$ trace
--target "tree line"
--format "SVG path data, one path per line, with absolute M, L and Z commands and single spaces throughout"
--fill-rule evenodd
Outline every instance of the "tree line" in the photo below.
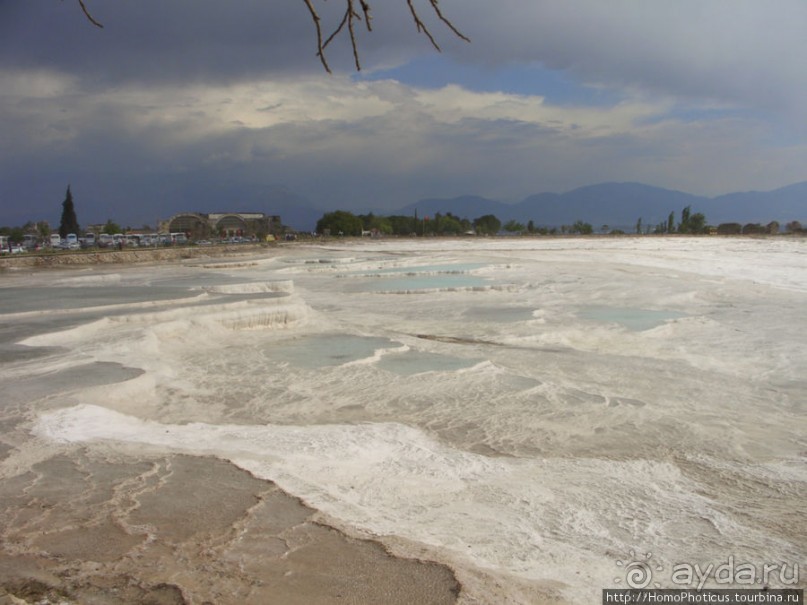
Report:
M 691 213 L 691 206 L 687 206 L 681 212 L 681 216 L 680 221 L 676 224 L 674 211 L 670 212 L 666 221 L 659 222 L 652 230 L 653 234 L 699 234 L 708 233 L 710 228 L 703 213 Z M 637 222 L 636 227 L 636 234 L 642 234 L 642 218 L 640 217 Z M 646 233 L 650 232 L 648 227 Z
M 563 225 L 559 227 L 537 226 L 531 219 L 526 225 L 516 220 L 510 220 L 504 223 L 494 215 L 488 214 L 471 220 L 449 213 L 418 217 L 416 211 L 412 216 L 398 215 L 355 214 L 344 209 L 325 213 L 316 223 L 316 232 L 321 235 L 336 235 L 353 236 L 366 235 L 429 236 L 442 235 L 494 235 L 499 233 L 552 235 L 561 234 L 574 234 L 587 235 L 595 233 L 595 228 L 589 223 L 579 219 L 570 225 Z M 654 225 L 645 225 L 641 217 L 636 221 L 635 234 L 706 234 L 710 233 L 725 234 L 775 234 L 780 232 L 780 223 L 773 221 L 766 225 L 755 224 L 723 223 L 716 227 L 709 225 L 705 215 L 699 212 L 693 213 L 691 207 L 687 206 L 682 210 L 678 221 L 674 212 L 670 212 L 666 220 Z M 792 221 L 786 224 L 787 233 L 805 233 L 799 221 Z M 623 230 L 609 227 L 606 223 L 599 228 L 599 232 L 605 234 L 625 234 Z
M 398 215 L 355 214 L 344 209 L 325 213 L 316 223 L 317 234 L 356 236 L 365 234 L 407 236 L 495 235 L 499 233 L 548 235 L 565 234 L 589 235 L 596 231 L 592 225 L 582 220 L 560 227 L 537 225 L 531 220 L 524 224 L 516 220 L 510 220 L 504 223 L 493 214 L 488 214 L 472 219 L 457 216 L 449 212 L 419 217 L 416 211 L 412 216 Z M 676 223 L 675 213 L 671 211 L 666 220 L 654 225 L 644 225 L 641 217 L 636 221 L 635 234 L 692 234 L 715 233 L 725 235 L 752 234 L 775 234 L 780 232 L 780 224 L 774 220 L 766 225 L 756 224 L 724 223 L 714 227 L 708 225 L 704 213 L 693 213 L 689 205 L 681 211 L 680 219 Z M 45 220 L 35 223 L 29 222 L 21 227 L 0 227 L 0 235 L 7 236 L 10 242 L 21 243 L 26 235 L 35 235 L 44 240 L 48 239 L 53 230 Z M 69 185 L 62 206 L 62 211 L 58 233 L 63 239 L 70 233 L 81 234 L 71 190 Z M 98 232 L 113 235 L 124 232 L 120 225 L 109 219 Z M 796 220 L 786 223 L 785 232 L 804 234 L 807 230 Z M 603 225 L 598 229 L 601 234 L 625 234 L 623 230 Z
M 449 212 L 420 217 L 415 212 L 412 216 L 398 215 L 354 214 L 343 209 L 325 213 L 316 223 L 316 233 L 323 235 L 335 235 L 356 236 L 364 234 L 410 236 L 441 235 L 494 235 L 503 231 L 513 233 L 556 234 L 559 230 L 554 227 L 536 227 L 532 220 L 525 225 L 513 219 L 504 223 L 493 214 L 488 214 L 472 219 L 457 216 Z M 561 227 L 560 232 L 588 234 L 593 232 L 592 225 L 578 220 L 574 225 Z

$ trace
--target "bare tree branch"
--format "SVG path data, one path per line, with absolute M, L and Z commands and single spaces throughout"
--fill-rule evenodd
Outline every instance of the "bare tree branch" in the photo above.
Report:
M 362 18 L 353 9 L 353 4 L 352 0 L 347 0 L 348 26 L 351 43 L 354 57 L 354 61 L 357 71 L 361 70 L 359 59 L 357 46 L 354 27 L 353 28 L 354 18 Z
M 332 41 L 347 27 L 348 34 L 353 52 L 355 66 L 357 71 L 361 70 L 356 32 L 354 27 L 355 21 L 364 21 L 368 32 L 372 32 L 372 24 L 371 7 L 368 0 L 358 0 L 361 10 L 361 15 L 356 9 L 357 0 L 345 0 L 345 11 L 341 20 L 323 43 L 322 36 L 321 19 L 313 5 L 311 0 L 303 0 L 307 5 L 317 32 L 317 54 L 326 70 L 331 73 L 330 68 L 325 58 L 325 50 Z M 441 50 L 430 30 L 422 20 L 412 0 L 406 0 L 408 6 L 418 32 L 425 35 L 436 50 Z M 466 42 L 470 42 L 469 38 L 463 34 L 459 30 L 441 11 L 438 5 L 438 0 L 429 0 L 429 4 L 437 18 L 455 35 Z
M 354 61 L 357 71 L 361 70 L 356 36 L 354 26 L 354 20 L 362 21 L 362 16 L 354 9 L 354 0 L 345 0 L 346 4 L 346 9 L 342 19 L 339 24 L 318 50 L 318 54 L 323 51 L 330 43 L 344 28 L 347 25 L 353 53 L 354 57 Z M 364 0 L 360 0 L 363 15 L 365 24 L 368 31 L 372 31 L 370 11 L 370 5 Z
M 442 22 L 459 38 L 466 42 L 470 43 L 470 39 L 459 31 L 453 24 L 453 23 L 444 16 L 440 10 L 438 6 L 438 0 L 430 0 L 430 3 L 435 13 Z
M 100 28 L 103 28 L 103 25 L 94 18 L 89 12 L 83 0 L 78 0 L 80 6 L 84 14 L 89 21 L 94 25 Z
M 316 10 L 309 0 L 304 0 L 305 3 L 309 10 L 316 29 L 318 50 L 317 55 L 327 73 L 332 73 L 324 54 L 324 47 L 322 39 L 322 31 L 320 21 L 321 20 Z M 330 41 L 330 37 L 328 41 Z
M 364 0 L 360 0 L 361 5 L 364 16 L 365 23 L 368 31 L 372 31 L 372 26 L 371 22 L 372 18 L 370 12 L 370 7 L 368 3 Z
M 411 14 L 414 20 L 416 28 L 419 33 L 424 33 L 427 37 L 431 43 L 434 48 L 439 52 L 441 50 L 439 46 L 425 25 L 421 20 L 411 0 L 406 0 Z
M 316 55 L 320 60 L 326 72 L 333 73 L 325 55 L 325 50 L 332 41 L 347 27 L 348 34 L 353 54 L 355 67 L 357 71 L 361 70 L 355 26 L 355 21 L 363 21 L 368 32 L 373 32 L 370 0 L 343 0 L 345 4 L 345 10 L 340 22 L 326 38 L 323 37 L 323 30 L 320 17 L 314 5 L 312 0 L 303 0 L 309 12 L 315 27 L 316 33 L 317 50 Z M 422 20 L 412 0 L 406 0 L 411 15 L 415 23 L 416 31 L 425 35 L 436 50 L 441 50 L 430 30 Z M 469 43 L 470 39 L 460 32 L 449 19 L 444 16 L 438 6 L 438 0 L 429 0 L 430 7 L 439 20 L 456 36 Z M 92 16 L 86 6 L 84 0 L 78 0 L 81 9 L 87 19 L 95 26 L 103 29 L 103 25 Z

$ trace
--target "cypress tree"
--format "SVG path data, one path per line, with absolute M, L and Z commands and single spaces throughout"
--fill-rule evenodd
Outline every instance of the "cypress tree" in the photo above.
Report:
M 72 233 L 78 235 L 80 230 L 75 210 L 70 186 L 68 185 L 65 199 L 62 204 L 63 209 L 60 222 L 59 233 L 62 238 L 66 238 L 67 234 Z
M 681 221 L 677 230 L 681 233 L 691 233 L 690 219 L 691 211 L 691 206 L 687 206 L 682 210 L 681 217 Z

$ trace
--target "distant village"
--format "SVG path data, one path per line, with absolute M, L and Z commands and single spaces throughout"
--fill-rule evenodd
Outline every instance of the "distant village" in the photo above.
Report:
M 30 223 L 18 228 L 0 227 L 0 253 L 19 253 L 40 250 L 75 250 L 95 248 L 119 249 L 137 247 L 150 247 L 195 244 L 200 245 L 210 245 L 214 243 L 243 243 L 273 241 L 284 232 L 279 216 L 260 213 L 181 213 L 159 223 L 155 229 L 145 225 L 138 229 L 124 228 L 110 220 L 103 224 L 90 224 L 83 229 L 63 224 L 54 231 L 47 222 Z
M 31 252 L 109 248 L 114 249 L 184 245 L 210 245 L 220 243 L 251 243 L 296 239 L 299 234 L 282 224 L 280 216 L 258 212 L 178 213 L 153 227 L 143 225 L 140 229 L 124 228 L 112 221 L 79 227 L 71 192 L 68 186 L 59 227 L 55 231 L 46 221 L 30 222 L 20 227 L 0 227 L 0 254 Z M 406 236 L 543 235 L 621 235 L 625 234 L 754 235 L 805 234 L 805 230 L 798 221 L 791 221 L 783 227 L 776 220 L 766 224 L 723 223 L 717 226 L 709 225 L 705 216 L 686 207 L 680 212 L 680 219 L 671 211 L 666 221 L 648 225 L 639 217 L 632 230 L 614 228 L 604 225 L 596 228 L 589 223 L 579 220 L 570 225 L 552 226 L 536 225 L 532 220 L 525 224 L 512 220 L 502 223 L 496 216 L 489 214 L 471 220 L 448 213 L 418 217 L 416 211 L 412 216 L 357 214 L 341 210 L 325 213 L 317 223 L 313 236 Z

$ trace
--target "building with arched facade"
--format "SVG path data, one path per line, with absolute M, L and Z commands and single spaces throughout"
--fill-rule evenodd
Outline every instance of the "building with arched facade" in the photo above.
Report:
M 282 229 L 281 221 L 279 216 L 260 213 L 181 213 L 175 215 L 165 222 L 163 230 L 173 233 L 183 232 L 192 240 L 207 239 L 213 237 L 245 237 L 263 239 L 268 235 L 277 235 Z

